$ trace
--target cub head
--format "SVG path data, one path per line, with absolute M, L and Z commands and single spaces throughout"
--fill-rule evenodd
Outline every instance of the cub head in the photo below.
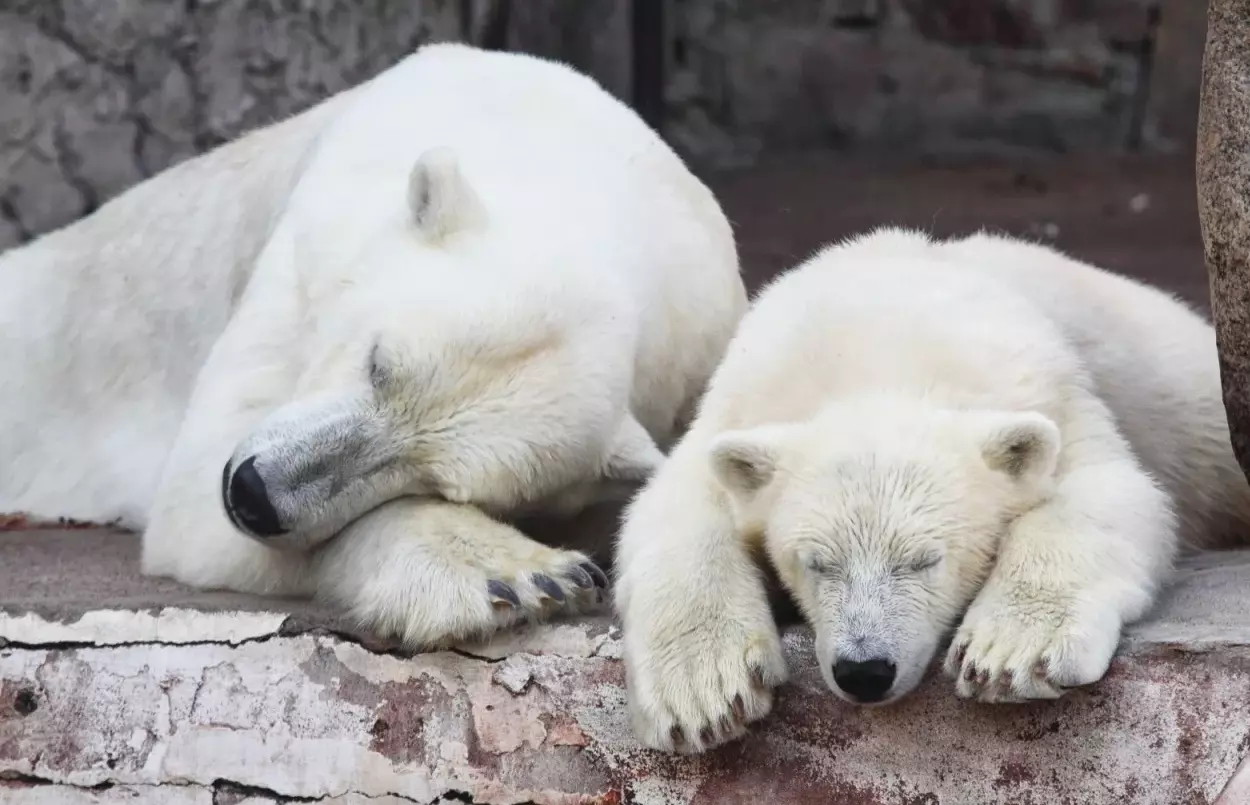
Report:
M 597 488 L 640 483 L 663 457 L 643 427 L 626 410 L 634 338 L 620 316 L 607 316 L 594 302 L 595 288 L 568 299 L 516 287 L 506 279 L 518 272 L 538 272 L 559 256 L 558 245 L 521 247 L 513 232 L 493 224 L 450 151 L 439 147 L 422 156 L 409 177 L 405 216 L 383 224 L 329 303 L 316 307 L 307 361 L 293 401 L 270 413 L 236 448 L 223 470 L 221 495 L 228 516 L 237 529 L 274 547 L 306 548 L 327 539 L 368 510 L 402 495 L 431 496 L 502 513 L 550 504 L 563 511 L 595 501 Z
M 815 632 L 821 673 L 831 690 L 846 701 L 871 705 L 893 701 L 917 687 L 944 637 L 989 574 L 1001 537 L 1011 521 L 1050 493 L 1060 445 L 1059 428 L 1046 417 L 1032 412 L 956 411 L 878 401 L 867 405 L 835 405 L 810 422 L 772 425 L 723 433 L 713 443 L 710 456 L 715 476 L 726 491 L 740 529 L 762 536 L 768 557 Z

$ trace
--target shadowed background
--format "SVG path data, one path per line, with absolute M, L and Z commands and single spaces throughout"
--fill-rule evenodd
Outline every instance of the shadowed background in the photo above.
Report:
M 896 220 L 944 231 L 986 223 L 1032 233 L 1134 273 L 1133 257 L 1097 243 L 1100 237 L 1159 265 L 1142 271 L 1201 293 L 1202 278 L 1192 200 L 1192 154 L 1205 23 L 1201 0 L 702 0 L 295 0 L 3 0 L 0 4 L 0 250 L 81 217 L 135 182 L 253 128 L 287 116 L 375 74 L 426 42 L 456 40 L 556 57 L 594 75 L 615 94 L 637 105 L 719 190 L 737 227 L 752 285 L 826 239 L 866 225 Z M 1045 221 L 1041 211 L 1059 212 L 1071 222 Z M 985 171 L 995 161 L 1009 173 Z

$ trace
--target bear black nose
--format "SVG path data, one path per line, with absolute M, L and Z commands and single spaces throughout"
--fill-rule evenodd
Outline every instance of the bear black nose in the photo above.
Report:
M 867 703 L 878 702 L 882 700 L 894 681 L 896 674 L 896 667 L 893 663 L 883 659 L 872 659 L 861 662 L 843 659 L 836 662 L 833 669 L 834 679 L 839 688 L 857 701 Z
M 255 457 L 251 457 L 240 463 L 231 475 L 229 463 L 225 468 L 223 480 L 223 501 L 227 514 L 236 528 L 258 537 L 272 537 L 286 533 L 280 523 L 277 513 L 269 499 L 265 484 L 255 466 Z

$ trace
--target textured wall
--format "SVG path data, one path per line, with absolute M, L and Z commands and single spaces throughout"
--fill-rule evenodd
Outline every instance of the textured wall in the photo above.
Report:
M 531 0 L 507 3 L 491 0 L 0 0 L 0 250 L 75 219 L 130 185 L 174 163 L 253 128 L 302 110 L 330 94 L 369 78 L 426 42 L 456 40 L 499 45 L 565 58 L 596 74 L 611 89 L 624 97 L 629 85 L 628 3 L 615 0 Z
M 463 31 L 452 1 L 382 0 L 6 0 L 0 10 L 0 247 L 65 223 L 141 179 L 249 129 L 304 108 L 319 99 L 370 76 L 422 42 L 459 37 Z
M 1195 0 L 668 0 L 667 136 L 703 165 L 727 166 L 792 148 L 889 149 L 896 151 L 1099 150 L 1184 146 L 1191 142 L 1206 3 Z M 424 42 L 458 38 L 558 57 L 591 72 L 622 98 L 630 97 L 630 0 L 171 0 L 0 0 L 0 250 L 68 222 L 146 176 L 250 128 L 288 115 L 382 70 Z
M 1202 0 L 830 0 L 805 4 L 783 0 L 677 0 L 673 23 L 677 40 L 671 68 L 669 136 L 689 151 L 723 164 L 750 160 L 763 152 L 812 147 L 897 149 L 946 152 L 1024 150 L 1068 151 L 1187 146 L 1192 137 L 1202 40 Z

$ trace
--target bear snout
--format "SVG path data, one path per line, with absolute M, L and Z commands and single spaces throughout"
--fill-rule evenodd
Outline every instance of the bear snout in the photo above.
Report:
M 282 535 L 286 532 L 270 499 L 263 479 L 255 467 L 255 456 L 244 459 L 232 473 L 228 462 L 223 473 L 223 505 L 232 524 L 240 531 L 251 536 L 264 539 Z
M 894 663 L 885 659 L 875 658 L 863 661 L 840 659 L 834 664 L 833 671 L 834 680 L 840 689 L 858 703 L 876 703 L 883 700 L 895 681 L 897 668 Z

